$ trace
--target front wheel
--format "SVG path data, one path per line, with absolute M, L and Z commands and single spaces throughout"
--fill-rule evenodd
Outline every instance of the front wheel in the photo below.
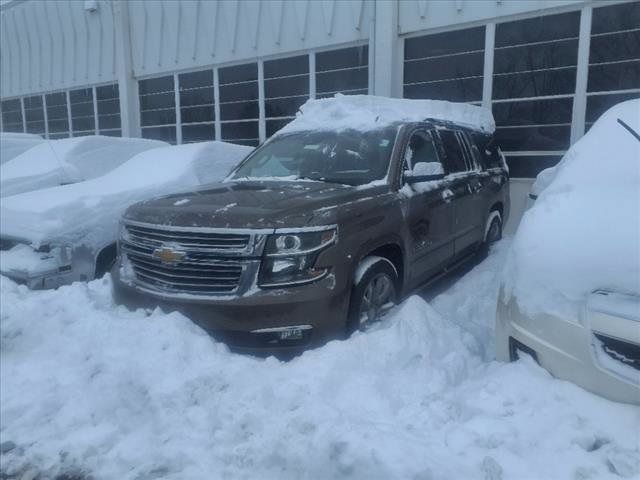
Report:
M 379 320 L 388 312 L 395 303 L 397 293 L 396 288 L 398 279 L 396 271 L 391 262 L 384 258 L 380 257 L 376 259 L 368 256 L 361 264 L 356 275 L 358 278 L 352 292 L 349 311 L 348 326 L 348 333 L 358 330 L 365 330 L 373 323 Z
M 489 252 L 490 245 L 498 241 L 502 238 L 502 221 L 500 213 L 496 210 L 492 210 L 489 215 L 486 226 L 484 240 L 481 246 L 480 251 L 482 257 L 486 257 Z

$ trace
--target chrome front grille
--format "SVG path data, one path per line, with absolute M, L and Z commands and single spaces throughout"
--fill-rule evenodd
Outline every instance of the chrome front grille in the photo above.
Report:
M 125 231 L 120 241 L 121 254 L 125 254 L 135 277 L 135 283 L 142 288 L 170 296 L 190 295 L 204 297 L 237 293 L 247 287 L 260 261 L 255 257 L 260 255 L 265 236 L 254 232 L 231 232 L 194 227 L 190 229 L 126 223 L 124 227 Z

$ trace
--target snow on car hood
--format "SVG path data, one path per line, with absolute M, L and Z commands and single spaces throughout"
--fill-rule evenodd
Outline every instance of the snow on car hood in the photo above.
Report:
M 124 138 L 93 135 L 89 136 L 46 141 L 37 145 L 4 164 L 0 168 L 0 196 L 4 197 L 38 189 L 86 180 L 98 177 L 120 165 L 139 153 L 157 147 L 167 146 L 166 142 L 137 138 Z
M 33 134 L 0 132 L 0 164 L 4 164 L 29 149 L 45 141 L 41 136 Z
M 342 95 L 338 94 L 334 97 L 322 99 L 311 99 L 301 106 L 296 118 L 277 133 L 288 133 L 296 131 L 321 130 L 336 130 L 353 129 L 363 131 L 368 131 L 398 122 L 422 121 L 428 118 L 452 122 L 487 132 L 494 132 L 495 124 L 491 111 L 485 108 L 469 104 L 435 100 L 400 99 L 365 95 Z
M 640 289 L 640 142 L 618 122 L 618 118 L 636 131 L 640 131 L 640 100 L 633 100 L 622 103 L 608 110 L 592 127 L 587 134 L 567 152 L 550 183 L 540 194 L 533 207 L 526 212 L 521 222 L 506 264 L 504 285 L 507 298 L 514 294 L 520 308 L 528 314 L 549 313 L 577 320 L 589 293 L 599 288 L 638 294 Z
M 156 196 L 185 191 L 220 180 L 226 176 L 232 167 L 248 154 L 253 148 L 221 142 L 205 142 L 185 145 L 164 147 L 142 152 L 121 166 L 101 177 L 83 182 L 39 190 L 0 199 L 0 229 L 3 236 L 25 239 L 35 244 L 51 241 L 72 244 L 80 243 L 98 248 L 116 239 L 118 222 L 125 209 L 133 203 Z

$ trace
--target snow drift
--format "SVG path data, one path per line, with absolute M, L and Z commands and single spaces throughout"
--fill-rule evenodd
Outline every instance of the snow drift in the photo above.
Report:
M 533 207 L 525 213 L 514 240 L 513 249 L 508 258 L 505 280 L 505 295 L 515 295 L 519 306 L 530 315 L 541 313 L 557 314 L 569 319 L 577 319 L 589 293 L 597 289 L 605 289 L 636 294 L 640 293 L 640 142 L 618 122 L 618 118 L 640 133 L 640 99 L 622 103 L 610 109 L 596 122 L 585 136 L 570 148 L 557 168 L 545 174 L 540 186 L 541 192 Z
M 425 100 L 399 99 L 366 95 L 342 95 L 338 94 L 334 97 L 323 99 L 309 99 L 302 107 L 294 120 L 281 129 L 278 133 L 312 130 L 337 130 L 352 129 L 362 131 L 374 130 L 398 122 L 417 122 L 430 118 L 450 122 L 491 133 L 496 129 L 491 111 L 482 107 L 464 103 L 455 103 L 437 100 Z
M 7 473 L 22 472 L 27 465 L 52 476 L 62 472 L 85 472 L 95 479 L 180 479 L 227 478 L 298 479 L 337 478 L 370 479 L 447 479 L 596 478 L 605 480 L 637 475 L 637 408 L 600 399 L 568 383 L 555 380 L 531 362 L 504 364 L 484 361 L 478 349 L 491 335 L 499 275 L 505 251 L 502 243 L 489 258 L 430 305 L 413 296 L 380 325 L 347 341 L 336 341 L 284 364 L 272 358 L 261 360 L 232 354 L 181 315 L 139 310 L 133 313 L 111 304 L 109 280 L 79 283 L 55 291 L 33 292 L 4 279 L 0 282 L 1 315 L 0 428 L 4 445 L 1 465 Z
M 87 180 L 101 176 L 143 151 L 168 145 L 164 142 L 137 138 L 126 138 L 93 135 L 73 138 L 45 141 L 17 156 L 0 167 L 0 196 L 5 197 L 29 191 Z

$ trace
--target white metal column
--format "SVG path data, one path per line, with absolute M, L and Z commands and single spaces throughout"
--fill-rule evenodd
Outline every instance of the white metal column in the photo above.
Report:
M 24 97 L 21 97 L 20 99 L 21 113 L 22 119 L 23 133 L 27 133 L 26 120 L 25 110 L 24 101 Z
M 182 144 L 182 132 L 181 111 L 179 89 L 179 75 L 175 72 L 173 76 L 174 90 L 174 97 L 176 121 L 176 144 L 178 145 Z
M 67 113 L 68 125 L 69 137 L 73 137 L 72 118 L 71 108 L 70 97 L 70 93 L 68 89 L 65 93 L 66 99 Z
M 483 79 L 483 83 L 482 106 L 491 110 L 492 104 L 492 87 L 493 81 L 494 59 L 495 37 L 495 23 L 488 23 L 485 28 L 484 64 Z
M 122 136 L 129 137 L 141 137 L 141 132 L 139 114 L 138 83 L 133 76 L 133 67 L 130 30 L 128 2 L 119 0 L 113 2 L 114 10 L 114 19 L 116 47 L 116 68 L 118 85 Z
M 92 88 L 93 114 L 94 112 L 94 130 L 96 135 L 99 135 L 100 131 L 99 130 L 99 121 L 98 112 L 97 93 L 96 88 L 94 85 Z
M 47 110 L 46 95 L 42 93 L 43 116 L 44 124 L 44 130 L 45 138 L 49 140 L 48 121 L 48 115 Z
M 585 7 L 581 10 L 576 76 L 576 88 L 573 103 L 571 133 L 571 145 L 578 140 L 584 135 L 586 108 L 586 98 L 588 75 L 589 56 L 592 14 L 592 7 Z
M 221 134 L 221 121 L 220 114 L 221 110 L 220 106 L 219 83 L 219 73 L 218 68 L 214 68 L 213 71 L 214 105 L 215 117 L 214 122 L 215 140 L 219 141 L 222 139 Z
M 375 15 L 374 25 L 372 31 L 373 35 L 369 43 L 369 49 L 374 50 L 370 56 L 373 61 L 368 67 L 373 70 L 373 86 L 369 88 L 371 94 L 392 97 L 400 97 L 402 93 L 401 76 L 402 68 L 398 68 L 402 61 L 399 55 L 398 45 L 401 41 L 398 36 L 398 3 L 389 1 L 376 1 L 374 5 Z
M 259 129 L 259 142 L 262 143 L 266 140 L 266 131 L 265 108 L 265 100 L 264 77 L 264 69 L 263 60 L 259 59 L 257 64 L 258 70 L 258 81 L 259 121 L 258 125 Z
M 315 51 L 309 52 L 309 98 L 314 99 L 316 98 L 316 55 Z

